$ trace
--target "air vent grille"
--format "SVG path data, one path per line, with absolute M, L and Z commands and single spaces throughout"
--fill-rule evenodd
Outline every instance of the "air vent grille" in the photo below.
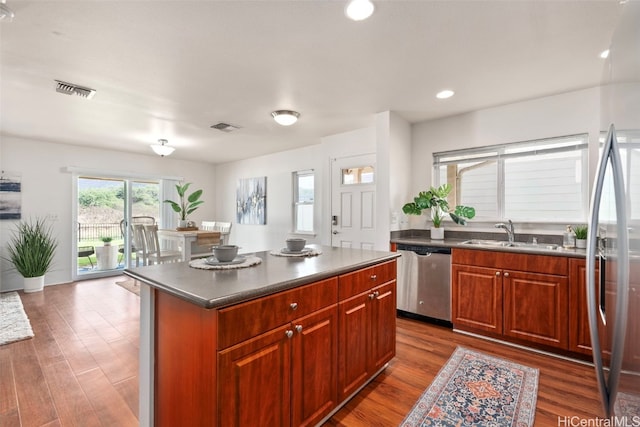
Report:
M 79 96 L 87 99 L 91 99 L 95 94 L 96 90 L 74 84 L 56 80 L 56 92 L 61 93 L 68 95 L 72 95 L 75 94 Z
M 216 124 L 211 126 L 211 128 L 212 128 L 228 133 L 238 129 L 240 129 L 240 127 L 238 126 L 222 122 Z

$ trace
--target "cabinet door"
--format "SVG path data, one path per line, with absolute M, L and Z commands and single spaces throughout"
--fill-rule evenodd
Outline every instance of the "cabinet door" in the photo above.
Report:
M 592 354 L 586 292 L 586 261 L 583 259 L 569 259 L 570 274 L 569 278 L 570 288 L 569 302 L 570 306 L 569 333 L 569 350 L 590 355 Z M 599 270 L 596 268 L 595 278 L 599 282 Z M 599 298 L 596 291 L 596 297 Z
M 371 348 L 371 311 L 373 306 L 370 299 L 371 291 L 367 291 L 339 303 L 338 308 L 339 323 L 338 342 L 338 400 L 343 401 L 359 388 L 374 373 L 370 371 L 369 355 Z
M 372 302 L 374 306 L 372 312 L 373 317 L 372 326 L 372 347 L 371 358 L 372 366 L 371 370 L 373 374 L 380 369 L 395 356 L 396 334 L 396 282 L 394 281 L 373 289 L 374 298 Z
M 292 426 L 311 426 L 315 425 L 333 410 L 337 404 L 337 303 L 327 308 L 294 321 L 293 354 L 292 363 L 293 367 L 292 384 Z
M 504 301 L 504 334 L 509 336 L 568 350 L 568 281 L 566 276 L 518 272 L 519 271 L 503 271 Z
M 290 426 L 291 340 L 286 334 L 292 332 L 289 324 L 271 331 L 218 353 L 219 390 L 219 426 L 240 427 L 252 425 L 259 426 Z
M 452 269 L 452 314 L 454 327 L 464 329 L 471 329 L 501 334 L 503 329 L 502 292 L 502 282 L 501 271 L 493 268 L 459 265 L 453 264 Z

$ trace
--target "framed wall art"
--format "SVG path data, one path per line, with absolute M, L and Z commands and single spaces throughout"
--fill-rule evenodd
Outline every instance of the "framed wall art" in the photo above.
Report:
M 266 176 L 264 177 L 250 178 L 238 180 L 237 189 L 237 209 L 236 217 L 238 224 L 253 224 L 262 225 L 266 224 Z

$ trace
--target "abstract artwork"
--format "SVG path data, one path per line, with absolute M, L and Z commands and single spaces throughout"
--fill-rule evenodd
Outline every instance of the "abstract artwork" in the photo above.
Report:
M 237 189 L 237 209 L 236 217 L 238 224 L 255 224 L 262 225 L 266 224 L 266 177 L 258 177 L 238 180 Z
M 21 184 L 19 176 L 6 174 L 5 175 L 4 170 L 0 176 L 0 220 L 7 219 L 21 219 Z

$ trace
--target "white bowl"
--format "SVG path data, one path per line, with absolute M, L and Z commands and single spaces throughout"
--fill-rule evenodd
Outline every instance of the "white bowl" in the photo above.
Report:
M 228 262 L 232 261 L 236 258 L 238 251 L 239 247 L 235 245 L 221 245 L 213 248 L 213 252 L 216 259 L 220 262 Z
M 290 238 L 286 240 L 286 245 L 288 250 L 292 252 L 299 252 L 303 250 L 306 244 L 306 239 L 300 238 Z

